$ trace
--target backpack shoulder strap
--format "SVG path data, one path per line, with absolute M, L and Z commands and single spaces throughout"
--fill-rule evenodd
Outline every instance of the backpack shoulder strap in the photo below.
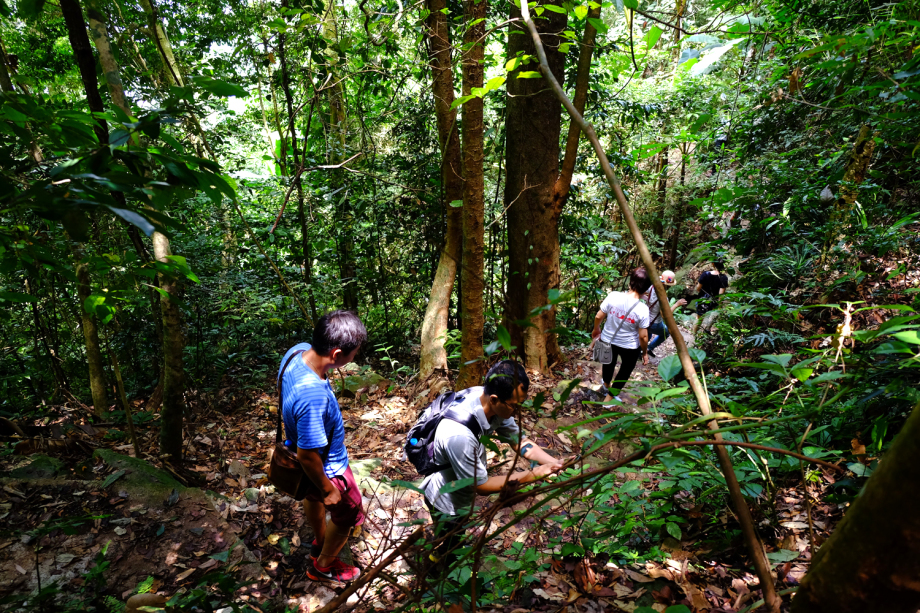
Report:
M 471 431 L 471 432 L 477 440 L 482 436 L 483 432 L 482 426 L 474 414 L 462 415 L 452 409 L 450 409 L 444 414 L 443 419 L 448 419 L 462 425 Z
M 297 356 L 305 352 L 303 350 L 297 350 L 287 360 L 278 376 L 277 389 L 278 404 L 277 417 L 276 444 L 282 442 L 282 414 L 283 408 L 282 383 L 284 374 L 291 361 Z

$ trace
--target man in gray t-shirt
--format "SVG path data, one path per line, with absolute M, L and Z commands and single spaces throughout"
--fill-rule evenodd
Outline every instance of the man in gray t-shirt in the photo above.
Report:
M 533 442 L 521 437 L 520 429 L 512 416 L 517 405 L 526 399 L 530 381 L 521 363 L 506 359 L 491 368 L 485 377 L 485 385 L 461 391 L 451 409 L 464 417 L 471 415 L 479 424 L 484 435 L 496 435 L 513 446 L 521 445 L 521 456 L 540 465 L 535 468 L 506 475 L 488 476 L 485 447 L 466 425 L 444 418 L 438 425 L 433 442 L 435 463 L 447 467 L 426 477 L 421 486 L 434 519 L 439 524 L 438 533 L 453 532 L 462 522 L 462 517 L 469 513 L 476 495 L 486 495 L 500 492 L 506 480 L 524 483 L 535 481 L 560 470 L 564 462 L 549 455 Z M 438 556 L 454 550 L 463 534 L 455 533 L 453 538 L 447 538 L 438 548 Z M 442 488 L 451 481 L 473 478 L 473 485 L 451 492 L 441 492 Z

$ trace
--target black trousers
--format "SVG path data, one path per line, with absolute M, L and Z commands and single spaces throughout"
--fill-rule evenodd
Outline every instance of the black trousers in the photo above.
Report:
M 611 345 L 612 353 L 612 357 L 611 364 L 602 364 L 602 377 L 604 384 L 608 389 L 611 396 L 616 396 L 625 385 L 629 379 L 641 354 L 641 348 L 629 349 Z M 620 367 L 614 379 L 614 372 L 618 358 L 620 358 Z

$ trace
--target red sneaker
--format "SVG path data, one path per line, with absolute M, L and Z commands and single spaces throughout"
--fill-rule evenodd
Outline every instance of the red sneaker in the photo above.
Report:
M 321 568 L 315 562 L 306 572 L 309 579 L 316 581 L 331 581 L 350 582 L 357 578 L 361 571 L 356 567 L 347 564 L 336 558 L 333 563 L 327 568 Z

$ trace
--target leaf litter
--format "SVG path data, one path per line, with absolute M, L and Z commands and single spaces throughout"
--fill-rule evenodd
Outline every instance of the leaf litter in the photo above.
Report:
M 14 530 L 0 540 L 1 596 L 35 588 L 35 546 L 22 535 L 40 525 L 67 517 L 93 517 L 70 535 L 55 529 L 41 537 L 38 559 L 43 582 L 58 581 L 67 589 L 77 589 L 105 543 L 109 542 L 107 583 L 113 595 L 125 598 L 151 577 L 157 592 L 168 595 L 196 584 L 206 571 L 238 562 L 249 584 L 237 595 L 251 604 L 282 600 L 287 607 L 309 610 L 329 602 L 342 588 L 310 582 L 305 577 L 312 537 L 300 504 L 274 490 L 265 477 L 267 453 L 273 443 L 277 404 L 272 391 L 273 381 L 266 381 L 265 391 L 234 390 L 235 405 L 223 413 L 218 406 L 188 424 L 184 481 L 202 489 L 174 489 L 158 504 L 141 504 L 135 495 L 115 486 L 131 472 L 80 457 L 72 458 L 59 485 L 35 486 L 26 479 L 3 478 L 0 514 Z M 682 604 L 694 611 L 735 611 L 753 601 L 758 581 L 751 571 L 740 538 L 728 549 L 713 553 L 705 538 L 709 529 L 735 526 L 731 512 L 720 513 L 717 525 L 705 525 L 701 503 L 681 507 L 698 538 L 665 538 L 660 559 L 621 567 L 604 557 L 568 557 L 545 547 L 540 531 L 561 535 L 565 531 L 550 518 L 537 527 L 531 517 L 487 544 L 486 551 L 501 557 L 514 542 L 542 551 L 542 561 L 552 561 L 551 569 L 531 573 L 536 581 L 500 610 L 511 613 L 525 603 L 530 611 L 557 611 L 562 604 L 574 611 L 633 611 L 644 606 L 657 611 Z M 368 520 L 342 555 L 367 569 L 375 564 L 416 527 L 411 522 L 431 519 L 420 494 L 409 489 L 392 489 L 390 481 L 418 481 L 414 468 L 402 459 L 403 438 L 420 410 L 445 388 L 443 380 L 424 387 L 400 385 L 378 377 L 377 383 L 346 389 L 342 377 L 336 383 L 346 429 L 346 445 L 362 489 Z M 596 403 L 603 398 L 597 369 L 583 349 L 573 349 L 550 377 L 532 375 L 531 396 L 542 392 L 547 399 L 579 379 L 563 406 L 546 401 L 547 416 L 523 415 L 520 422 L 534 440 L 557 457 L 574 452 L 573 433 L 554 430 L 611 410 Z M 805 504 L 799 483 L 776 491 L 776 518 L 761 518 L 761 529 L 768 547 L 779 581 L 795 586 L 808 568 L 810 547 Z M 819 539 L 825 539 L 842 514 L 841 505 L 821 502 L 834 482 L 831 474 L 822 474 L 821 482 L 809 482 L 814 527 Z M 380 595 L 373 606 L 395 608 L 407 597 L 399 588 L 379 580 L 368 593 Z M 638 368 L 625 393 L 625 411 L 637 410 L 632 389 L 659 378 L 655 364 Z M 105 430 L 96 426 L 80 431 L 86 445 L 121 447 L 103 439 Z M 408 566 L 400 558 L 390 571 L 404 587 L 408 582 Z M 155 449 L 156 429 L 139 429 L 142 449 Z M 488 451 L 490 468 L 503 473 L 511 468 L 501 455 Z M 4 472 L 28 463 L 28 457 L 6 456 L 0 460 Z M 64 406 L 61 421 L 80 422 L 79 411 Z M 490 528 L 494 530 L 510 517 L 514 509 L 501 509 Z M 614 461 L 625 454 L 617 445 L 610 445 L 607 458 Z M 661 348 L 666 355 L 675 352 L 670 338 Z M 156 467 L 163 464 L 149 454 L 145 459 Z M 654 489 L 654 479 L 640 485 Z

